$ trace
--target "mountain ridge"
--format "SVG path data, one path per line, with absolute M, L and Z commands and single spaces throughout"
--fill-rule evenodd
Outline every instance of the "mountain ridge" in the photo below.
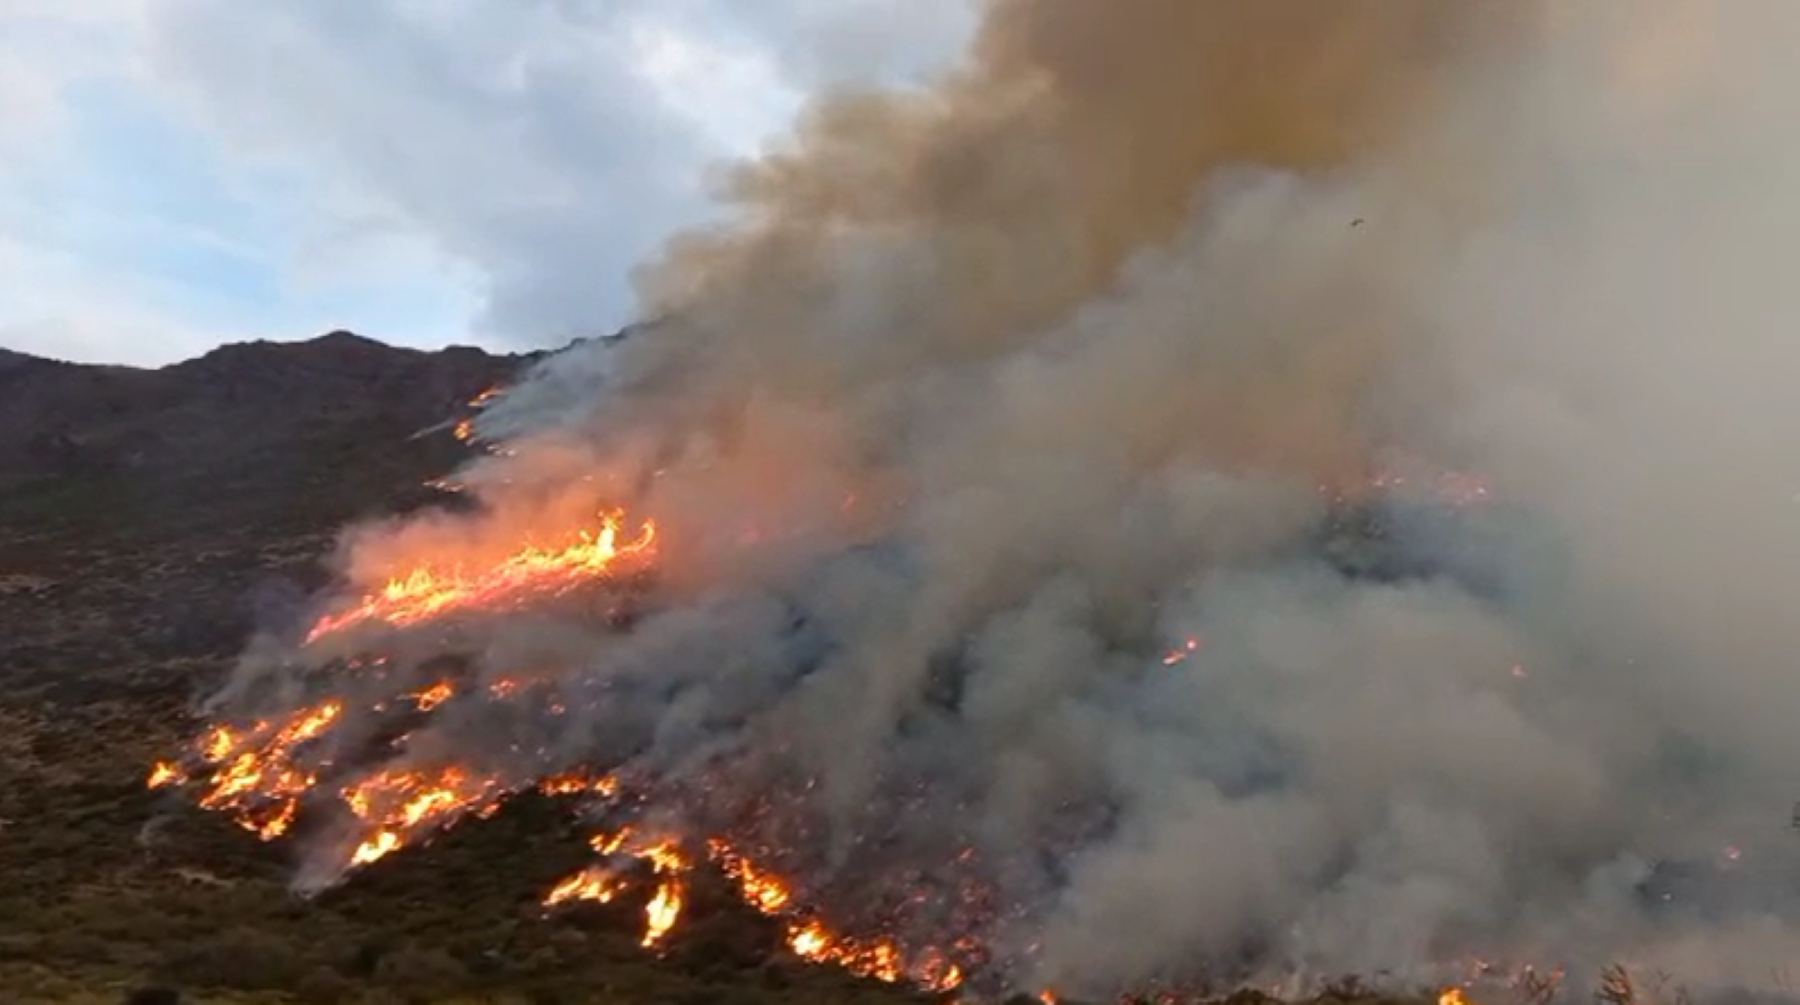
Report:
M 341 350 L 346 347 L 361 347 L 373 351 L 430 356 L 445 353 L 458 354 L 475 353 L 502 358 L 518 358 L 541 355 L 542 351 L 518 353 L 495 353 L 473 345 L 454 343 L 435 349 L 425 349 L 385 342 L 350 329 L 339 328 L 301 339 L 256 339 L 222 343 L 200 354 L 154 366 L 120 363 L 80 361 L 28 352 L 0 345 L 0 372 L 18 365 L 47 365 L 133 372 L 156 372 L 192 365 L 208 359 L 245 353 L 300 353 Z
M 0 358 L 0 526 L 18 520 L 88 532 L 105 529 L 141 532 L 168 524 L 230 516 L 224 527 L 279 517 L 297 498 L 345 520 L 384 503 L 396 484 L 414 484 L 454 464 L 462 447 L 446 434 L 407 451 L 381 447 L 445 422 L 483 390 L 511 379 L 539 354 L 495 354 L 467 345 L 429 351 L 395 346 L 339 329 L 299 342 L 249 342 L 220 346 L 198 357 L 154 369 L 64 362 L 7 350 Z

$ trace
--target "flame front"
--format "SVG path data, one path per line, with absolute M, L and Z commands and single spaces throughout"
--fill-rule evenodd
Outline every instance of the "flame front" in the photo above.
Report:
M 775 915 L 789 906 L 792 898 L 788 889 L 776 876 L 763 870 L 747 858 L 735 852 L 726 841 L 715 839 L 709 843 L 709 852 L 728 877 L 735 882 L 744 900 L 765 915 Z
M 475 777 L 460 768 L 448 767 L 435 773 L 417 772 L 397 774 L 379 773 L 343 790 L 342 797 L 356 817 L 373 828 L 373 832 L 353 849 L 350 861 L 355 867 L 373 863 L 405 845 L 411 837 L 434 830 L 466 814 L 495 804 L 504 793 L 496 779 Z
M 421 719 L 459 715 L 475 705 L 545 703 L 540 707 L 558 715 L 573 695 L 547 693 L 543 683 L 520 674 L 472 680 L 439 671 L 402 689 L 380 683 L 405 671 L 386 657 L 346 664 L 345 694 L 378 686 L 381 695 L 354 705 L 376 714 L 376 728 L 346 729 L 352 699 L 332 696 L 278 719 L 212 726 L 197 739 L 185 759 L 156 764 L 146 781 L 153 789 L 198 784 L 200 806 L 225 813 L 266 841 L 285 835 L 301 813 L 323 812 L 326 833 L 337 835 L 319 866 L 329 883 L 349 871 L 373 865 L 469 817 L 493 814 L 511 797 L 527 789 L 611 811 L 637 812 L 656 793 L 610 768 L 554 764 L 547 752 L 512 750 L 513 761 L 483 766 L 443 759 L 444 750 L 412 751 L 406 743 Z M 939 945 L 921 944 L 900 933 L 914 930 L 902 917 L 879 914 L 845 927 L 778 868 L 763 847 L 719 833 L 687 844 L 688 835 L 636 821 L 595 834 L 589 842 L 598 860 L 555 884 L 541 898 L 546 907 L 612 902 L 635 887 L 644 890 L 642 946 L 664 947 L 681 921 L 696 859 L 710 860 L 746 905 L 780 926 L 787 949 L 801 960 L 838 967 L 865 978 L 943 992 L 963 986 L 966 967 L 985 964 L 983 941 L 958 921 Z M 655 557 L 656 524 L 646 519 L 634 540 L 621 542 L 625 519 L 614 511 L 561 549 L 524 545 L 484 569 L 423 563 L 311 626 L 308 643 L 366 623 L 402 630 L 466 612 L 506 610 L 616 578 L 622 569 L 648 568 Z M 1197 656 L 1203 641 L 1196 635 L 1169 649 L 1161 662 L 1172 666 Z M 357 767 L 373 748 L 385 767 Z M 1439 1005 L 1471 1005 L 1457 997 Z
M 268 841 L 286 834 L 300 810 L 302 797 L 324 804 L 331 799 L 319 791 L 321 775 L 337 775 L 333 761 L 307 756 L 309 746 L 326 738 L 348 716 L 345 699 L 335 697 L 301 708 L 282 719 L 212 726 L 195 741 L 185 759 L 156 763 L 145 782 L 152 789 L 199 783 L 198 805 L 227 814 L 241 826 Z M 574 543 L 557 550 L 527 545 L 478 573 L 423 565 L 392 581 L 345 612 L 319 620 L 308 636 L 310 641 L 362 622 L 378 621 L 398 628 L 466 609 L 499 607 L 523 598 L 556 594 L 611 575 L 621 560 L 653 556 L 655 524 L 645 520 L 636 540 L 621 543 L 622 514 L 607 513 L 598 530 L 579 533 Z M 336 780 L 336 799 L 357 831 L 344 850 L 344 869 L 368 865 L 466 816 L 491 814 L 512 793 L 531 784 L 509 784 L 492 772 L 449 763 L 375 772 Z M 536 784 L 548 795 L 609 795 L 617 784 L 609 775 L 555 774 Z M 418 716 L 435 713 L 460 694 L 457 682 L 441 678 L 402 697 Z M 498 701 L 515 700 L 527 691 L 515 680 L 490 683 L 484 697 Z M 385 658 L 366 663 L 351 661 L 349 669 L 385 667 Z M 384 713 L 390 703 L 378 700 L 371 710 Z M 394 750 L 403 747 L 404 735 L 392 742 Z
M 153 766 L 146 783 L 148 788 L 157 789 L 179 784 L 184 780 L 184 776 L 180 768 L 173 762 L 158 762 Z
M 599 530 L 581 532 L 572 543 L 556 549 L 528 545 L 483 570 L 473 571 L 457 567 L 443 568 L 427 563 L 396 577 L 343 611 L 320 618 L 306 635 L 307 644 L 356 626 L 373 622 L 401 628 L 450 614 L 474 610 L 492 610 L 511 606 L 523 600 L 556 595 L 617 572 L 615 566 L 625 559 L 650 557 L 655 543 L 655 522 L 645 521 L 636 539 L 620 542 L 624 516 L 617 511 L 605 514 Z
M 517 792 L 533 788 L 545 795 L 615 804 L 625 786 L 614 773 L 583 769 L 540 772 L 534 780 L 493 769 L 412 757 L 405 731 L 385 741 L 392 760 L 386 769 L 357 771 L 324 741 L 354 748 L 369 739 L 361 734 L 331 737 L 349 717 L 348 699 L 334 696 L 278 719 L 212 726 L 195 741 L 185 759 L 156 764 L 146 781 L 153 789 L 200 784 L 199 806 L 226 814 L 266 841 L 285 835 L 305 806 L 349 829 L 325 868 L 332 875 L 368 867 L 467 818 L 491 814 Z M 421 564 L 311 626 L 307 644 L 360 625 L 380 624 L 397 630 L 426 625 L 455 614 L 509 609 L 613 577 L 622 569 L 645 567 L 655 556 L 656 525 L 646 519 L 634 540 L 622 541 L 623 515 L 612 511 L 595 531 L 582 532 L 561 549 L 525 545 L 485 569 Z M 911 947 L 889 936 L 839 932 L 796 894 L 792 884 L 721 835 L 696 843 L 752 909 L 782 925 L 786 945 L 799 958 L 889 983 L 910 982 L 931 990 L 949 990 L 963 983 L 963 971 L 935 949 Z M 695 861 L 678 837 L 625 825 L 595 835 L 590 843 L 599 860 L 551 887 L 542 897 L 545 907 L 612 902 L 648 872 L 642 946 L 663 946 L 680 922 Z M 535 684 L 513 676 L 475 683 L 440 676 L 419 687 L 367 702 L 367 710 L 403 725 L 451 711 L 462 702 L 512 703 L 532 700 Z M 386 657 L 344 665 L 356 680 L 381 681 L 392 666 Z
M 765 916 L 783 920 L 786 946 L 798 957 L 809 962 L 836 966 L 856 975 L 890 983 L 910 982 L 928 991 L 950 991 L 965 979 L 961 969 L 930 950 L 911 958 L 898 941 L 884 938 L 853 938 L 833 932 L 820 918 L 805 914 L 788 883 L 741 852 L 724 839 L 715 837 L 706 842 L 709 858 L 735 886 L 742 901 Z M 645 929 L 640 944 L 649 949 L 663 942 L 678 920 L 685 901 L 686 879 L 693 865 L 676 842 L 666 839 L 646 841 L 629 828 L 595 835 L 589 843 L 604 858 L 627 857 L 649 865 L 658 882 L 645 908 Z M 607 864 L 594 864 L 554 885 L 542 899 L 546 908 L 582 901 L 608 903 L 625 887 L 620 873 Z
M 566 878 L 558 883 L 545 895 L 544 906 L 554 906 L 581 901 L 608 904 L 624 887 L 624 882 L 610 870 L 601 866 L 591 866 Z
M 591 777 L 584 773 L 567 773 L 546 778 L 538 784 L 539 791 L 546 795 L 555 796 L 572 796 L 592 793 L 604 796 L 612 796 L 617 792 L 618 784 L 616 778 L 610 775 Z
M 655 946 L 672 930 L 680 915 L 684 902 L 684 886 L 677 877 L 669 877 L 660 882 L 654 895 L 646 908 L 646 927 L 641 943 L 646 948 Z
M 211 771 L 199 803 L 203 808 L 228 812 L 244 827 L 267 840 L 285 834 L 297 811 L 299 798 L 318 782 L 315 775 L 294 765 L 294 755 L 299 748 L 323 735 L 342 716 L 343 705 L 334 699 L 300 711 L 279 729 L 263 721 L 242 732 L 223 726 L 211 730 L 200 742 L 200 759 Z M 176 764 L 158 764 L 149 781 L 152 787 L 168 786 L 187 776 Z
M 653 948 L 663 941 L 677 924 L 686 901 L 686 876 L 691 870 L 690 861 L 673 838 L 644 841 L 632 828 L 624 828 L 614 832 L 598 834 L 590 839 L 590 845 L 602 858 L 625 857 L 649 864 L 657 878 L 655 891 L 645 906 L 645 926 L 640 942 L 644 948 Z M 543 906 L 552 907 L 577 902 L 610 903 L 627 885 L 627 881 L 608 864 L 591 865 L 559 882 L 543 897 Z
M 277 719 L 212 726 L 197 739 L 185 759 L 156 763 L 146 781 L 152 789 L 200 784 L 199 806 L 224 813 L 266 841 L 285 835 L 303 810 L 325 809 L 348 829 L 325 868 L 337 875 L 374 864 L 471 816 L 489 816 L 513 795 L 527 790 L 613 808 L 643 805 L 642 793 L 613 771 L 550 765 L 502 768 L 433 760 L 406 748 L 410 733 L 345 736 L 341 745 L 351 750 L 386 737 L 387 768 L 360 771 L 323 743 L 350 718 L 348 698 L 331 697 Z M 546 907 L 612 902 L 642 881 L 645 897 L 641 945 L 654 949 L 667 944 L 686 907 L 696 848 L 731 882 L 744 904 L 780 925 L 788 951 L 801 960 L 838 967 L 865 978 L 943 993 L 964 985 L 966 965 L 982 965 L 984 947 L 973 933 L 946 939 L 950 950 L 896 936 L 905 926 L 886 917 L 857 929 L 839 928 L 763 854 L 721 833 L 689 845 L 674 831 L 646 829 L 640 821 L 596 833 L 589 842 L 598 860 L 553 885 L 541 898 Z M 526 545 L 483 570 L 423 565 L 396 577 L 342 612 L 318 620 L 306 638 L 310 642 L 360 624 L 379 623 L 399 630 L 463 612 L 507 609 L 614 577 L 626 563 L 654 560 L 655 524 L 646 520 L 634 541 L 619 542 L 624 519 L 616 512 L 560 550 Z M 542 696 L 552 714 L 561 714 L 567 695 L 542 695 L 542 685 L 520 675 L 472 681 L 439 673 L 369 702 L 367 708 L 409 728 L 422 718 L 455 714 L 469 703 L 524 703 Z M 1184 638 L 1160 658 L 1163 665 L 1176 666 L 1200 654 L 1202 638 Z M 384 658 L 346 664 L 351 672 L 380 682 L 392 665 Z M 1458 986 L 1439 995 L 1439 1005 L 1473 1005 Z M 1055 1003 L 1055 993 L 1045 990 L 1040 1000 Z

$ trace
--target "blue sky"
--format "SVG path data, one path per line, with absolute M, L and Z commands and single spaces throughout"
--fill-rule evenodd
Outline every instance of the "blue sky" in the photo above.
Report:
M 916 78 L 952 56 L 971 20 L 966 0 L 588 0 L 42 0 L 0 2 L 0 346 L 59 358 L 159 366 L 234 340 L 306 338 L 336 326 L 411 345 L 471 342 L 514 349 L 617 326 L 633 313 L 628 273 L 673 229 L 711 214 L 703 188 L 707 168 L 725 156 L 747 155 L 788 121 L 809 89 L 846 78 Z
M 60 98 L 64 121 L 52 153 L 8 190 L 2 215 L 10 237 L 71 266 L 77 287 L 34 305 L 30 288 L 17 291 L 45 317 L 61 313 L 80 330 L 87 296 L 104 299 L 112 310 L 140 312 L 147 344 L 71 344 L 74 353 L 100 352 L 156 362 L 172 349 L 180 356 L 217 338 L 302 336 L 348 321 L 397 340 L 427 343 L 460 333 L 477 307 L 477 281 L 450 261 L 436 261 L 428 249 L 393 240 L 388 248 L 357 248 L 355 268 L 307 268 L 328 238 L 309 210 L 328 201 L 320 183 L 300 163 L 228 157 L 217 140 L 123 78 L 99 76 L 72 82 Z

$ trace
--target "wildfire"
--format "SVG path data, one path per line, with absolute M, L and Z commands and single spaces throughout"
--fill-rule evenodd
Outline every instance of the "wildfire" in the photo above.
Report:
M 371 864 L 401 847 L 402 839 L 398 834 L 392 831 L 381 831 L 358 845 L 351 855 L 351 864 L 358 866 Z
M 437 828 L 468 812 L 478 812 L 496 804 L 505 793 L 495 778 L 477 778 L 461 768 L 447 767 L 437 772 L 379 773 L 343 790 L 341 796 L 354 815 L 375 829 L 352 851 L 350 862 L 353 866 L 369 865 L 404 846 L 410 836 Z
M 795 926 L 788 934 L 788 944 L 797 956 L 812 962 L 836 964 L 853 973 L 895 984 L 904 978 L 899 951 L 892 943 L 882 940 L 866 943 L 835 937 L 820 924 L 815 921 Z
M 691 870 L 691 863 L 673 838 L 642 842 L 634 829 L 627 827 L 614 832 L 597 834 L 590 839 L 590 846 L 602 857 L 624 856 L 648 863 L 658 878 L 657 887 L 645 907 L 645 928 L 640 942 L 643 947 L 652 948 L 664 940 L 677 924 L 685 903 L 686 887 L 685 875 Z M 602 864 L 591 866 L 558 882 L 543 898 L 543 906 L 550 907 L 580 901 L 608 903 L 624 889 L 626 884 L 612 868 Z
M 544 794 L 551 796 L 572 796 L 593 793 L 608 797 L 617 793 L 618 781 L 611 775 L 593 777 L 583 773 L 570 773 L 549 777 L 538 783 L 538 790 Z
M 582 901 L 607 904 L 624 888 L 624 883 L 610 870 L 600 866 L 591 866 L 578 873 L 572 875 L 557 883 L 544 897 L 544 906 L 556 906 L 571 902 Z
M 735 886 L 743 902 L 765 916 L 785 920 L 785 943 L 796 956 L 809 962 L 838 966 L 856 975 L 890 983 L 911 982 L 927 990 L 942 992 L 958 987 L 965 977 L 959 968 L 931 952 L 911 961 L 899 942 L 884 938 L 855 938 L 835 933 L 819 918 L 802 914 L 791 887 L 771 870 L 764 868 L 717 836 L 707 842 L 708 857 Z M 668 839 L 646 841 L 629 827 L 591 837 L 590 846 L 602 857 L 624 856 L 649 864 L 658 884 L 645 908 L 645 929 L 640 943 L 647 948 L 659 945 L 676 925 L 685 901 L 686 879 L 693 865 L 677 843 Z M 552 887 L 542 900 L 547 908 L 579 901 L 609 903 L 625 886 L 617 870 L 600 863 L 569 876 Z
M 651 555 L 655 540 L 655 522 L 645 521 L 637 539 L 620 542 L 624 516 L 616 511 L 604 515 L 599 530 L 581 532 L 574 542 L 559 548 L 527 546 L 487 568 L 474 572 L 458 567 L 442 568 L 427 564 L 395 577 L 347 610 L 320 618 L 305 638 L 308 643 L 363 623 L 377 622 L 400 628 L 459 611 L 502 608 L 527 597 L 553 596 L 612 573 L 616 563 L 624 559 Z
M 963 976 L 959 968 L 932 955 L 909 967 L 906 955 L 898 943 L 887 939 L 858 939 L 837 935 L 816 917 L 789 919 L 786 931 L 786 944 L 795 955 L 810 962 L 835 965 L 857 975 L 891 983 L 911 981 L 930 991 L 949 991 L 962 984 Z M 713 859 L 737 887 L 741 899 L 767 917 L 783 917 L 795 910 L 796 903 L 789 886 L 772 872 L 763 869 L 717 837 L 708 844 Z
M 744 900 L 765 915 L 774 915 L 788 907 L 792 898 L 786 886 L 771 873 L 765 872 L 748 859 L 732 850 L 726 842 L 715 839 L 709 843 L 709 851 L 728 877 L 735 882 Z
M 504 389 L 498 385 L 486 389 L 477 395 L 468 402 L 469 407 L 479 409 L 487 407 L 503 393 Z
M 1201 641 L 1198 637 L 1189 637 L 1181 646 L 1171 650 L 1163 657 L 1162 662 L 1164 666 L 1175 666 L 1188 660 L 1200 649 Z
M 1438 1005 L 1472 1005 L 1465 993 L 1463 988 L 1459 986 L 1450 986 L 1443 989 L 1438 996 Z
M 429 711 L 453 697 L 455 693 L 454 687 L 448 682 L 444 681 L 433 685 L 425 690 L 409 696 L 414 700 L 419 711 Z
M 245 728 L 214 726 L 195 745 L 193 756 L 205 770 L 204 786 L 196 801 L 203 808 L 228 814 L 241 826 L 267 841 L 286 834 L 299 812 L 301 799 L 315 793 L 320 780 L 317 771 L 295 762 L 303 747 L 327 734 L 344 716 L 345 705 L 333 698 L 297 712 L 282 726 L 263 721 Z M 429 771 L 380 772 L 343 787 L 337 794 L 353 817 L 365 824 L 365 835 L 347 854 L 350 867 L 370 864 L 401 848 L 414 836 L 439 828 L 466 813 L 492 812 L 506 793 L 495 778 L 478 776 L 455 765 Z M 154 789 L 187 783 L 190 773 L 179 763 L 164 762 L 155 765 L 146 784 Z M 437 704 L 449 685 L 437 685 L 416 696 L 422 709 Z
M 154 789 L 180 784 L 185 778 L 179 766 L 165 761 L 154 764 L 147 780 L 147 787 Z
M 505 391 L 500 386 L 488 388 L 468 401 L 467 407 L 478 411 L 488 407 Z M 456 421 L 452 431 L 455 438 L 466 443 L 472 443 L 476 437 L 474 418 L 466 417 Z
M 296 749 L 324 734 L 340 717 L 344 706 L 333 700 L 302 710 L 278 730 L 264 721 L 242 732 L 221 726 L 210 731 L 199 744 L 199 760 L 211 770 L 198 804 L 207 809 L 230 812 L 241 826 L 268 840 L 285 833 L 298 810 L 298 799 L 318 781 L 311 772 L 295 767 L 293 759 Z M 164 763 L 155 766 L 147 783 L 152 788 L 172 786 L 187 781 L 187 774 L 179 765 Z
M 646 927 L 641 943 L 645 948 L 652 947 L 662 940 L 674 926 L 680 915 L 684 902 L 684 887 L 677 877 L 667 877 L 660 883 L 653 897 L 646 907 Z
M 470 816 L 487 816 L 527 787 L 552 797 L 616 800 L 623 785 L 614 773 L 585 769 L 542 774 L 534 780 L 516 779 L 473 765 L 446 762 L 410 763 L 372 770 L 337 761 L 343 751 L 318 744 L 350 718 L 345 698 L 331 697 L 269 721 L 213 725 L 196 738 L 184 759 L 155 764 L 146 781 L 151 788 L 197 785 L 199 806 L 226 814 L 265 841 L 285 835 L 300 813 L 335 807 L 339 817 L 354 826 L 336 863 L 343 871 L 369 866 Z M 682 917 L 696 860 L 688 849 L 699 846 L 751 908 L 781 925 L 788 948 L 800 959 L 837 966 L 872 979 L 946 991 L 961 985 L 964 973 L 940 952 L 910 946 L 886 934 L 838 932 L 779 874 L 721 835 L 691 847 L 672 834 L 627 825 L 593 835 L 589 843 L 599 860 L 552 886 L 542 897 L 544 906 L 612 902 L 642 877 L 647 887 L 641 944 L 650 949 L 665 944 Z M 623 540 L 625 520 L 618 512 L 605 514 L 599 527 L 556 549 L 528 544 L 484 569 L 428 563 L 404 572 L 347 608 L 317 621 L 306 638 L 310 642 L 365 622 L 406 627 L 465 611 L 500 609 L 556 595 L 617 573 L 625 562 L 654 558 L 656 525 L 644 520 L 635 539 Z M 531 701 L 540 690 L 512 676 L 479 683 L 437 678 L 368 701 L 364 710 L 405 722 L 408 714 L 431 714 L 451 701 Z M 380 680 L 394 670 L 382 659 L 350 661 L 345 667 L 360 680 Z M 381 740 L 393 752 L 406 752 L 406 733 Z M 545 696 L 554 710 L 562 707 L 553 694 Z

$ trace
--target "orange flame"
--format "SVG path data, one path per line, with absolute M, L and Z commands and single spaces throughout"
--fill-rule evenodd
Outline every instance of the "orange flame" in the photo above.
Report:
M 348 787 L 340 794 L 353 813 L 375 829 L 351 852 L 351 866 L 368 866 L 404 846 L 410 837 L 433 830 L 467 812 L 480 812 L 496 805 L 504 793 L 496 779 L 474 777 L 465 770 L 452 766 L 436 772 L 379 773 Z
M 485 409 L 504 392 L 502 387 L 494 386 L 483 391 L 467 402 L 467 407 L 477 410 Z M 455 438 L 466 443 L 474 442 L 476 436 L 473 418 L 465 417 L 456 422 L 452 431 Z
M 621 544 L 622 514 L 615 512 L 605 515 L 600 530 L 581 533 L 573 543 L 558 549 L 526 546 L 492 566 L 473 574 L 459 568 L 438 568 L 427 564 L 388 581 L 381 589 L 365 597 L 348 610 L 319 619 L 305 638 L 308 643 L 362 623 L 376 622 L 402 627 L 466 609 L 492 608 L 528 595 L 555 595 L 611 573 L 619 559 L 650 554 L 655 541 L 655 522 L 645 521 L 638 539 Z
M 565 796 L 582 795 L 592 793 L 610 797 L 617 793 L 617 780 L 611 775 L 592 777 L 584 773 L 571 773 L 549 777 L 538 783 L 538 790 L 548 796 Z
M 455 693 L 454 687 L 447 681 L 437 683 L 422 691 L 408 697 L 413 698 L 419 711 L 429 711 L 453 697 Z
M 358 845 L 353 852 L 350 860 L 352 865 L 359 866 L 371 864 L 401 847 L 402 839 L 396 832 L 383 830 Z
M 348 609 L 318 620 L 308 635 L 308 642 L 365 622 L 407 626 L 466 610 L 488 609 L 554 595 L 614 574 L 627 559 L 653 558 L 657 527 L 646 520 L 636 540 L 621 542 L 623 518 L 616 512 L 604 515 L 601 526 L 559 549 L 526 546 L 483 570 L 428 563 L 399 575 Z M 191 770 L 204 782 L 200 806 L 228 813 L 242 826 L 268 841 L 285 834 L 321 779 L 295 756 L 346 718 L 344 702 L 334 697 L 279 720 L 212 726 L 196 740 L 187 761 L 155 764 L 147 781 L 153 788 L 186 784 Z M 380 771 L 330 786 L 359 828 L 345 844 L 340 865 L 347 869 L 370 865 L 469 816 L 489 816 L 522 787 L 466 765 L 438 764 Z M 784 925 L 788 947 L 799 957 L 890 983 L 910 982 L 935 992 L 959 987 L 964 974 L 939 952 L 917 952 L 891 936 L 839 933 L 801 904 L 791 883 L 720 837 L 707 842 L 707 852 L 749 906 Z M 664 946 L 682 918 L 694 863 L 678 839 L 625 827 L 592 836 L 590 846 L 604 860 L 623 855 L 647 865 L 655 883 L 644 905 L 643 947 Z M 626 889 L 630 876 L 603 860 L 563 879 L 542 896 L 545 906 L 613 901 Z M 546 796 L 616 798 L 621 784 L 614 775 L 582 770 L 543 777 L 530 785 Z M 403 697 L 421 712 L 430 712 L 468 689 L 441 679 Z M 505 677 L 468 692 L 466 699 L 509 700 L 527 693 L 529 683 Z M 316 768 L 329 774 L 329 761 Z
M 185 779 L 180 767 L 173 763 L 164 761 L 154 764 L 145 785 L 152 789 L 161 788 L 179 784 Z
M 642 947 L 651 948 L 661 943 L 675 927 L 685 904 L 685 875 L 691 868 L 691 862 L 672 838 L 642 843 L 632 828 L 626 827 L 615 832 L 597 834 L 590 838 L 590 845 L 597 854 L 608 857 L 621 854 L 649 863 L 659 880 L 656 890 L 645 906 L 645 926 L 641 941 Z M 595 864 L 558 882 L 544 897 L 542 902 L 546 908 L 577 901 L 608 903 L 619 893 L 624 884 L 611 869 Z
M 1472 1005 L 1461 986 L 1450 986 L 1443 989 L 1438 996 L 1438 1005 Z
M 907 978 L 899 948 L 893 942 L 883 939 L 865 941 L 836 936 L 815 920 L 793 926 L 788 932 L 788 945 L 796 955 L 811 962 L 834 964 L 854 974 L 890 983 L 897 983 Z M 960 975 L 953 967 L 937 981 L 920 978 L 919 983 L 931 990 L 945 990 L 960 983 Z M 947 987 L 934 986 L 947 981 Z
M 715 839 L 709 843 L 709 850 L 727 876 L 736 883 L 743 899 L 764 915 L 774 915 L 788 907 L 792 899 L 790 892 L 778 877 L 761 869 L 748 859 L 732 850 L 726 842 Z
M 659 885 L 652 899 L 646 906 L 646 926 L 641 945 L 646 948 L 652 947 L 662 940 L 675 925 L 684 905 L 684 886 L 677 877 L 667 877 Z
M 888 939 L 855 939 L 837 935 L 816 917 L 789 921 L 786 942 L 795 955 L 810 962 L 835 965 L 857 975 L 891 983 L 910 981 L 927 990 L 937 992 L 951 991 L 963 982 L 960 968 L 934 957 L 909 966 L 900 944 Z M 777 875 L 762 868 L 720 838 L 709 841 L 709 852 L 726 876 L 735 882 L 741 899 L 766 916 L 779 917 L 795 908 L 793 892 Z
M 316 777 L 291 765 L 294 749 L 326 732 L 341 716 L 344 706 L 334 700 L 299 711 L 287 725 L 276 731 L 265 721 L 242 733 L 223 726 L 213 729 L 199 744 L 200 759 L 214 768 L 198 803 L 205 809 L 233 812 L 240 825 L 268 840 L 285 833 L 298 809 L 298 798 L 316 784 Z M 150 782 L 152 787 L 179 784 L 185 779 L 179 767 L 164 763 L 153 770 Z
M 623 883 L 609 870 L 600 866 L 592 866 L 562 880 L 545 895 L 544 906 L 553 906 L 578 901 L 609 903 L 623 888 Z

